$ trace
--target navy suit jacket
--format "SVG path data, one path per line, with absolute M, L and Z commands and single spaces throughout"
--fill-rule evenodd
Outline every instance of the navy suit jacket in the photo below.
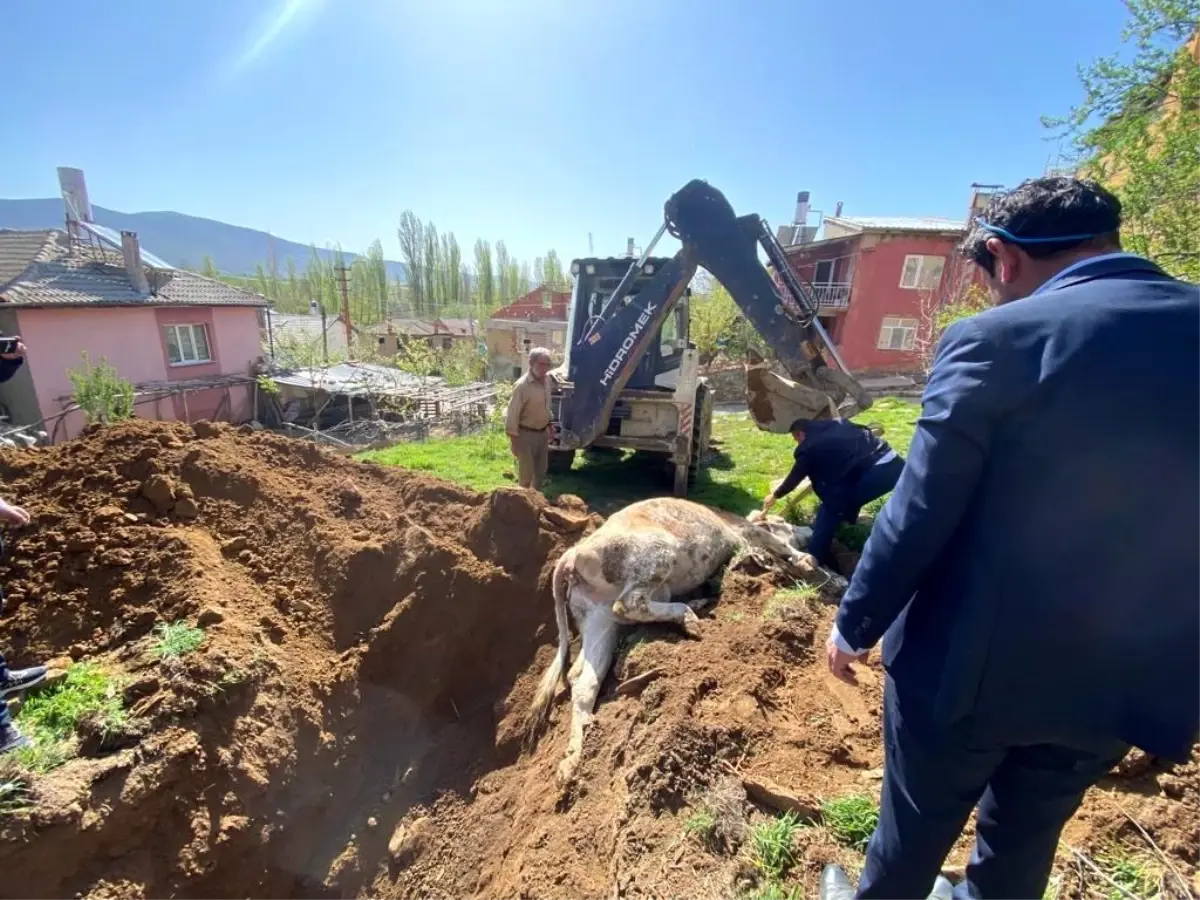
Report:
M 929 704 L 940 721 L 997 744 L 1057 743 L 1078 746 L 1121 740 L 1168 758 L 1186 761 L 1200 724 L 1200 288 L 1173 279 L 1141 257 L 1125 254 L 1096 258 L 1061 273 L 1029 296 L 951 325 L 939 345 L 904 472 L 874 527 L 837 615 L 838 630 L 853 648 L 870 648 L 885 634 L 882 660 L 900 693 Z

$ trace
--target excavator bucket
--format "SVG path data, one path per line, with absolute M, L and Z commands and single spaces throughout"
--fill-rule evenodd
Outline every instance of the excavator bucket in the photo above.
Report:
M 787 433 L 791 423 L 800 418 L 816 419 L 834 417 L 838 415 L 837 407 L 826 393 L 806 386 L 772 372 L 765 361 L 759 364 L 751 364 L 746 367 L 746 398 L 749 411 L 758 428 L 773 433 Z

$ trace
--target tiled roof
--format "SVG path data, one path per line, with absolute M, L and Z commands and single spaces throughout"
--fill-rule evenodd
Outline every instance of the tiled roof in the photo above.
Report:
M 151 292 L 147 296 L 133 288 L 123 264 L 114 263 L 112 256 L 98 257 L 72 252 L 65 231 L 32 231 L 0 230 L 0 305 L 35 307 L 105 305 L 266 306 L 266 300 L 259 295 L 180 269 L 147 269 Z
M 496 310 L 490 319 L 525 319 L 533 321 L 542 320 L 567 321 L 571 295 L 571 291 L 553 291 L 546 287 L 539 286 L 524 297 L 509 305 Z M 550 293 L 550 305 L 546 306 L 543 296 Z
M 470 336 L 479 330 L 470 319 L 462 318 L 440 318 L 435 324 L 439 326 L 439 330 L 454 336 Z
M 305 342 L 322 340 L 322 320 L 320 316 L 297 314 L 284 314 L 268 310 L 267 315 L 274 340 L 279 341 L 295 340 Z M 336 335 L 335 326 L 340 327 L 340 317 L 326 317 L 326 327 L 331 335 Z
M 387 334 L 390 330 L 396 334 L 406 336 L 431 336 L 436 333 L 435 324 L 418 319 L 404 318 L 392 318 L 385 321 L 371 325 L 365 330 L 374 334 Z
M 0 288 L 21 274 L 34 262 L 55 233 L 53 230 L 31 231 L 14 231 L 0 229 Z
M 852 229 L 866 231 L 898 231 L 931 232 L 965 231 L 965 223 L 961 220 L 936 217 L 835 217 L 827 217 L 825 221 Z

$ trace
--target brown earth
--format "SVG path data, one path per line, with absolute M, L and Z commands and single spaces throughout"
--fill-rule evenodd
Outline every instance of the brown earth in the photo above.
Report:
M 741 570 L 727 574 L 720 602 L 704 616 L 698 642 L 664 626 L 631 630 L 600 700 L 576 781 L 562 789 L 553 777 L 565 745 L 566 704 L 532 750 L 524 751 L 519 725 L 555 638 L 547 576 L 558 553 L 598 523 L 576 499 L 552 504 L 517 488 L 482 495 L 417 475 L 351 461 L 309 443 L 222 426 L 131 422 L 56 447 L 0 453 L 4 495 L 31 511 L 31 525 L 8 533 L 9 551 L 0 568 L 9 608 L 0 625 L 0 646 L 16 666 L 47 660 L 94 660 L 121 677 L 131 721 L 125 734 L 82 733 L 78 758 L 32 781 L 33 809 L 0 817 L 0 861 L 5 895 L 30 897 L 439 896 L 603 897 L 729 896 L 752 885 L 744 851 L 745 827 L 772 812 L 742 790 L 766 779 L 796 794 L 805 808 L 846 792 L 878 792 L 880 670 L 868 664 L 858 690 L 831 680 L 819 655 L 833 607 L 809 601 L 778 605 L 770 577 Z M 1197 761 L 1175 768 L 1139 756 L 1090 794 L 1063 840 L 1096 857 L 1115 843 L 1146 847 L 1126 812 L 1143 825 L 1189 880 L 1197 864 Z M 799 831 L 802 862 L 794 874 L 811 897 L 824 860 L 857 861 L 820 826 Z M 160 662 L 150 652 L 155 624 L 181 620 L 205 625 L 206 643 L 179 663 Z M 706 843 L 684 829 L 692 810 L 716 797 L 727 814 L 718 841 Z M 1062 897 L 1081 890 L 1072 856 L 1062 851 Z

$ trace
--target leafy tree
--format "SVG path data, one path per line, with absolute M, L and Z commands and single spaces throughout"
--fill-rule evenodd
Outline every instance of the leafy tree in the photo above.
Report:
M 1085 97 L 1066 117 L 1045 117 L 1042 123 L 1072 140 L 1080 170 L 1110 187 L 1120 196 L 1123 207 L 1122 237 L 1126 248 L 1152 258 L 1174 275 L 1194 281 L 1200 280 L 1200 202 L 1200 67 L 1195 56 L 1200 50 L 1200 0 L 1126 0 L 1130 17 L 1122 33 L 1122 40 L 1134 44 L 1132 58 L 1123 62 L 1117 54 L 1102 58 L 1079 70 Z
M 426 296 L 424 225 L 411 211 L 405 210 L 401 217 L 398 232 L 402 258 L 407 270 L 407 281 L 410 300 L 415 311 L 423 308 Z
M 109 424 L 132 417 L 134 405 L 134 388 L 132 383 L 122 378 L 114 367 L 109 365 L 104 357 L 93 367 L 88 352 L 81 353 L 83 364 L 82 368 L 69 370 L 67 374 L 74 388 L 74 401 L 84 413 L 87 423 Z
M 495 275 L 492 263 L 492 253 L 490 245 L 486 240 L 478 239 L 475 245 L 475 264 L 476 282 L 478 286 L 478 309 L 485 314 L 491 311 L 495 305 Z

